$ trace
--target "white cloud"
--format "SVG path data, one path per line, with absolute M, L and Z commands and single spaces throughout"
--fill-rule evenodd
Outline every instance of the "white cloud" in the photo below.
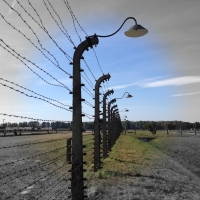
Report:
M 170 76 L 171 75 L 168 75 L 164 76 L 160 76 L 152 78 L 144 79 L 140 81 L 135 82 L 128 84 L 120 85 L 107 88 L 110 89 L 114 89 L 114 90 L 127 88 L 128 87 L 136 85 L 141 86 L 145 85 L 146 84 L 151 81 L 159 79 Z
M 200 92 L 192 92 L 194 93 L 190 93 L 178 94 L 172 95 L 172 97 L 186 96 L 195 95 L 200 94 Z
M 180 86 L 188 84 L 200 83 L 200 76 L 185 76 L 183 77 L 178 77 L 164 80 L 152 82 L 141 85 L 141 87 L 145 88 L 156 87 L 173 86 Z
M 161 76 L 159 77 L 158 77 L 146 79 L 136 82 L 128 84 L 121 85 L 110 87 L 107 89 L 112 89 L 116 90 L 119 89 L 123 89 L 132 86 L 137 85 L 138 87 L 145 88 L 161 87 L 168 86 L 180 86 L 190 84 L 200 83 L 200 76 L 191 76 L 177 77 L 163 80 L 155 81 L 154 80 L 162 78 L 167 76 Z
M 112 90 L 122 89 L 126 88 L 130 86 L 131 86 L 139 84 L 135 82 L 135 83 L 128 84 L 116 86 L 110 87 L 107 89 L 114 89 Z

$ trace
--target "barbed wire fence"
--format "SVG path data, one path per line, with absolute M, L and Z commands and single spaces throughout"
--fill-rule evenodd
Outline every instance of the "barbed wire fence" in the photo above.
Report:
M 6 199 L 19 199 L 23 197 L 26 199 L 31 199 L 31 196 L 34 196 L 34 199 L 41 199 L 54 197 L 56 193 L 62 185 L 70 184 L 69 182 L 70 174 L 66 171 L 71 167 L 66 160 L 66 139 L 70 136 L 63 135 L 65 136 L 60 136 L 55 139 L 51 138 L 47 140 L 42 140 L 38 138 L 37 141 L 33 142 L 20 143 L 16 145 L 3 146 L 2 145 L 0 149 L 3 156 L 0 163 L 1 174 L 0 178 L 1 198 Z M 1 192 L 6 190 L 6 193 Z M 51 187 L 51 193 L 49 191 Z
M 36 199 L 61 199 L 64 197 L 70 199 L 80 199 L 87 198 L 87 189 L 95 175 L 94 166 L 94 141 L 95 139 L 94 134 L 84 134 L 82 139 L 80 148 L 82 153 L 74 157 L 73 152 L 79 150 L 73 147 L 73 142 L 67 134 L 63 137 L 57 136 L 53 139 L 52 135 L 48 135 L 49 140 L 37 141 L 32 141 L 11 145 L 1 146 L 0 149 L 4 159 L 1 159 L 0 164 L 1 171 L 0 176 L 0 191 L 3 199 L 19 199 L 23 196 L 29 199 L 33 197 Z M 33 1 L 28 0 L 28 5 L 16 0 L 18 6 L 16 9 L 5 0 L 2 2 L 16 15 L 18 20 L 30 31 L 35 38 L 30 37 L 7 17 L 0 12 L 1 19 L 13 32 L 18 34 L 27 42 L 48 62 L 53 66 L 60 70 L 61 73 L 68 76 L 69 80 L 74 78 L 72 74 L 65 69 L 57 54 L 46 48 L 40 36 L 41 32 L 49 39 L 69 63 L 69 71 L 71 71 L 70 65 L 74 65 L 76 61 L 65 51 L 48 30 L 42 16 L 35 6 Z M 73 94 L 73 90 L 53 75 L 49 71 L 24 55 L 15 47 L 10 44 L 4 38 L 0 38 L 0 45 L 2 49 L 28 69 L 46 84 L 52 87 L 57 87 L 69 91 L 69 96 Z M 95 116 L 93 113 L 88 113 L 88 108 L 94 112 L 94 103 L 95 97 L 94 92 L 97 79 L 94 72 L 85 58 L 81 55 L 81 83 L 80 81 L 82 95 L 81 100 L 83 103 L 82 111 L 78 114 L 93 121 Z M 73 105 L 68 105 L 57 99 L 50 97 L 21 85 L 4 77 L 0 77 L 0 86 L 11 90 L 30 98 L 45 102 L 66 112 L 73 113 Z M 42 0 L 46 13 L 53 21 L 58 29 L 67 40 L 69 44 L 77 51 L 77 48 L 65 25 L 59 13 L 53 4 L 48 0 Z M 68 1 L 63 0 L 63 5 L 70 14 L 75 32 L 80 42 L 82 42 L 80 30 L 87 40 L 88 35 L 77 19 Z M 121 122 L 119 116 L 113 116 L 117 118 L 111 122 L 116 126 L 111 132 L 116 135 L 112 137 L 112 146 L 117 139 L 121 130 L 120 124 Z M 3 116 L 53 123 L 58 123 L 61 120 L 47 120 L 4 113 L 0 113 Z M 103 87 L 100 86 L 100 105 L 102 105 L 104 96 L 108 89 L 108 80 L 106 85 L 103 81 Z M 90 45 L 100 71 L 103 76 L 104 74 L 98 57 L 94 48 Z M 81 164 L 73 168 L 73 162 L 77 157 L 81 158 Z M 83 169 L 73 179 L 73 173 L 81 166 Z M 82 178 L 74 189 L 74 183 L 79 179 L 80 173 Z M 99 150 L 102 158 L 102 144 L 100 139 Z M 17 159 L 13 152 L 19 151 Z M 71 125 L 73 128 L 73 120 L 70 120 Z M 63 124 L 70 121 L 61 121 Z M 80 194 L 80 188 L 82 188 L 82 192 Z

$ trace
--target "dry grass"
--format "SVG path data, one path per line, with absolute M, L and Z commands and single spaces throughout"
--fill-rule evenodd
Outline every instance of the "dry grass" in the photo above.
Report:
M 103 162 L 103 169 L 95 173 L 95 177 L 92 180 L 88 190 L 89 199 L 111 199 L 158 200 L 162 199 L 167 200 L 179 199 L 194 200 L 200 200 L 200 161 L 199 157 L 200 151 L 200 137 L 184 133 L 181 137 L 180 133 L 170 133 L 168 137 L 165 132 L 157 131 L 157 134 L 153 136 L 150 132 L 144 131 L 137 131 L 136 135 L 131 131 L 125 135 L 120 135 L 108 157 Z M 11 184 L 10 183 L 0 189 L 1 194 L 0 199 L 2 199 L 9 194 L 43 176 L 66 163 L 66 149 L 61 149 L 56 152 L 44 155 L 30 160 L 25 163 L 21 162 L 11 168 L 2 168 L 0 175 L 4 175 L 4 172 L 9 173 L 13 170 L 26 168 L 35 164 L 42 163 L 47 160 L 51 160 L 63 154 L 63 157 L 52 164 L 39 169 L 34 172 L 30 171 L 27 176 L 19 177 Z M 49 179 L 43 179 L 40 183 L 29 189 L 27 194 L 22 194 L 16 195 L 14 199 L 34 199 L 48 187 L 52 183 L 62 176 L 61 182 L 51 190 L 41 199 L 48 199 L 51 195 L 53 199 L 58 199 L 64 195 L 67 196 L 67 186 L 70 184 L 66 177 L 68 176 L 67 170 L 72 166 L 67 164 L 66 167 L 58 171 Z M 60 140 L 60 141 L 38 145 L 29 146 L 28 148 L 20 148 L 1 151 L 1 157 L 0 164 L 6 162 L 52 150 L 66 145 L 66 140 Z M 49 140 L 66 137 L 71 137 L 71 135 L 59 134 L 48 134 L 50 135 L 13 137 L 7 138 L 2 138 L 0 145 L 5 146 L 16 144 L 38 141 Z M 92 178 L 93 170 L 93 135 L 88 135 L 83 137 L 83 143 L 87 146 L 82 150 L 88 154 L 82 159 L 88 163 L 83 167 L 87 169 L 87 174 Z M 139 140 L 140 137 L 154 137 L 152 141 L 146 143 Z
M 108 158 L 105 159 L 103 163 L 103 168 L 99 173 L 101 178 L 107 178 L 111 176 L 116 176 L 120 175 L 120 176 L 128 174 L 137 174 L 137 168 L 139 168 L 143 167 L 149 163 L 149 160 L 156 159 L 156 155 L 155 153 L 156 149 L 151 147 L 146 143 L 144 143 L 132 136 L 133 135 L 127 134 L 129 135 L 121 135 L 119 139 L 117 140 L 110 153 Z M 105 177 L 102 175 L 103 173 Z
M 196 171 L 200 166 L 199 162 L 195 162 L 199 156 L 200 147 L 199 146 L 199 137 L 181 137 L 180 134 L 174 133 L 167 137 L 166 132 L 157 132 L 152 141 L 147 143 L 138 140 L 137 137 L 152 137 L 151 132 L 143 132 L 138 131 L 136 135 L 132 133 L 125 135 L 121 135 L 110 153 L 109 157 L 104 160 L 103 165 L 103 169 L 96 174 L 101 179 L 95 179 L 92 186 L 91 185 L 92 190 L 89 190 L 90 199 L 133 199 L 144 200 L 148 199 L 157 200 L 163 199 L 168 200 L 176 199 L 199 200 L 200 198 L 200 180 Z
M 161 138 L 154 140 L 152 140 L 149 144 L 161 151 L 169 156 L 185 168 L 187 169 L 196 175 L 200 178 L 200 151 L 200 136 L 190 136 L 187 135 L 183 136 L 171 137 L 165 138 Z

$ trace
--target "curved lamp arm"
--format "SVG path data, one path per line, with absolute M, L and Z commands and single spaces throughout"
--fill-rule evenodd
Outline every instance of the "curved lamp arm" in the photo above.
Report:
M 131 98 L 133 96 L 128 93 L 129 92 L 125 92 L 123 96 L 120 98 L 114 98 L 117 99 L 122 99 L 125 95 L 127 93 L 128 94 L 126 98 Z
M 126 18 L 118 30 L 113 33 L 109 35 L 104 36 L 100 35 L 95 35 L 98 37 L 109 37 L 115 35 L 123 26 L 125 22 L 129 19 L 133 19 L 135 21 L 135 25 L 137 25 L 137 22 L 135 18 L 133 17 L 129 17 L 127 18 Z M 90 35 L 89 37 L 91 37 Z
M 123 111 L 128 112 L 130 111 L 126 108 L 124 108 L 124 110 L 118 112 L 125 112 Z
M 91 36 L 86 37 L 87 41 L 88 40 L 93 37 L 109 37 L 114 35 L 121 29 L 125 22 L 129 19 L 133 19 L 135 21 L 135 25 L 130 27 L 124 34 L 128 37 L 139 37 L 144 35 L 148 33 L 148 30 L 142 26 L 138 24 L 137 23 L 136 19 L 133 17 L 129 17 L 127 18 L 126 18 L 118 30 L 111 34 L 103 36 L 104 35 L 97 35 L 95 34 Z

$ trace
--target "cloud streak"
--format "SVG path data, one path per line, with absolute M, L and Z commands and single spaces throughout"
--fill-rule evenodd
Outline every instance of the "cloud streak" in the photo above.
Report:
M 192 93 L 177 94 L 171 96 L 173 97 L 175 97 L 186 96 L 195 95 L 200 94 L 200 92 L 194 92 Z
M 152 81 L 166 77 L 168 77 L 171 75 L 168 75 L 164 76 L 160 76 L 152 78 L 144 79 L 140 81 L 135 82 L 128 84 L 120 85 L 107 88 L 109 89 L 113 89 L 117 90 L 118 89 L 122 89 L 132 86 L 137 86 L 141 87 L 146 84 Z
M 200 76 L 185 76 L 183 77 L 178 77 L 164 80 L 152 82 L 143 84 L 142 87 L 145 88 L 161 87 L 168 86 L 180 86 L 190 84 L 200 83 Z
M 108 89 L 118 90 L 119 89 L 123 89 L 131 86 L 138 85 L 138 83 L 134 82 L 136 83 L 126 84 L 117 86 L 109 87 Z
M 160 79 L 167 76 L 159 76 L 161 77 L 149 78 L 151 79 L 146 79 L 136 82 L 128 84 L 120 85 L 107 88 L 109 89 L 113 89 L 117 90 L 118 89 L 123 89 L 132 86 L 137 86 L 141 88 L 153 88 L 158 87 L 175 86 L 180 86 L 190 84 L 200 83 L 200 76 L 190 76 L 176 77 L 163 80 L 155 81 L 156 79 Z

